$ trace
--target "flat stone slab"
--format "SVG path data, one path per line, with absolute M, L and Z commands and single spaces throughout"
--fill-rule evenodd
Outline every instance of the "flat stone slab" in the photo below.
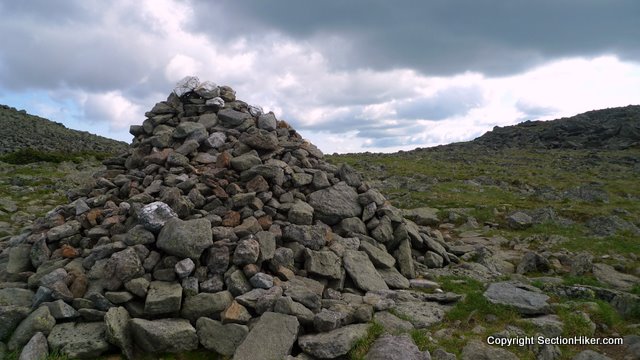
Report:
M 99 356 L 103 353 L 108 350 L 110 346 L 106 339 L 106 325 L 102 322 L 94 322 L 90 323 L 65 323 L 54 326 L 47 339 L 50 348 L 55 349 L 59 349 L 62 353 L 67 355 L 71 358 L 93 359 Z
M 282 359 L 289 355 L 298 335 L 299 325 L 298 319 L 293 316 L 270 312 L 265 312 L 248 334 L 244 340 L 238 347 L 234 356 L 234 360 L 259 360 Z
M 358 288 L 364 291 L 371 291 L 375 290 L 388 289 L 388 287 L 381 275 L 376 270 L 374 266 L 365 252 L 349 250 L 344 253 L 343 260 L 345 269 Z
M 200 342 L 206 349 L 214 351 L 219 354 L 227 356 L 233 356 L 237 348 L 245 339 L 249 331 L 247 325 L 235 324 L 222 324 L 222 322 L 204 317 L 198 319 L 196 324 L 197 332 Z
M 406 334 L 397 336 L 391 335 L 383 335 L 375 341 L 366 355 L 364 360 L 431 360 L 431 357 L 428 351 L 422 352 L 420 351 L 412 339 Z
M 396 313 L 408 319 L 408 320 L 414 327 L 419 329 L 428 327 L 439 322 L 444 318 L 445 313 L 445 307 L 435 302 L 420 302 L 410 301 L 408 302 L 399 302 L 392 308 Z
M 130 320 L 131 331 L 134 341 L 143 351 L 152 353 L 165 352 L 176 353 L 190 351 L 194 350 L 198 348 L 198 337 L 195 329 L 187 319 L 163 319 L 151 321 L 137 318 Z
M 612 266 L 605 264 L 601 263 L 593 264 L 593 268 L 592 270 L 595 277 L 600 281 L 613 287 L 623 290 L 629 290 L 635 285 L 640 284 L 640 278 L 629 274 L 622 273 L 617 271 Z
M 333 359 L 347 354 L 355 345 L 357 341 L 365 337 L 370 326 L 369 324 L 357 324 L 353 325 L 348 325 L 328 332 L 306 335 L 299 337 L 298 344 L 303 351 L 309 355 L 321 359 Z
M 484 297 L 492 303 L 514 307 L 520 313 L 526 315 L 531 315 L 546 314 L 550 312 L 550 307 L 547 301 L 550 297 L 542 293 L 534 291 L 538 288 L 515 282 L 499 282 L 490 284 L 488 288 L 484 293 Z

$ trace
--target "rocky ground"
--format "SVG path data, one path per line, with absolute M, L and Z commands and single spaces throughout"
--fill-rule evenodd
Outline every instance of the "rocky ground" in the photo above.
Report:
M 609 151 L 518 149 L 490 150 L 479 144 L 428 149 L 391 155 L 361 154 L 326 158 L 285 123 L 237 99 L 229 87 L 208 87 L 196 82 L 154 106 L 145 122 L 130 129 L 135 138 L 128 155 L 110 160 L 92 177 L 78 176 L 88 165 L 32 165 L 25 167 L 5 165 L 0 185 L 5 236 L 0 243 L 0 358 L 138 358 L 331 359 L 639 359 L 640 350 L 640 297 L 638 226 L 638 150 L 631 147 Z M 502 347 L 486 341 L 531 337 L 624 337 L 624 345 L 531 345 Z M 74 191 L 64 191 L 70 178 L 89 179 Z M 44 205 L 33 203 L 24 187 L 40 193 Z M 37 220 L 14 217 L 20 212 L 45 214 Z M 46 171 L 59 175 L 60 180 L 46 180 Z M 71 169 L 77 176 L 62 178 Z

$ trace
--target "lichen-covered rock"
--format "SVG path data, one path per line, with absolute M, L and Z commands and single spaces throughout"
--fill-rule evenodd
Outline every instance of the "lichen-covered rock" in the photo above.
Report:
M 213 245 L 211 223 L 205 219 L 197 219 L 185 221 L 175 218 L 171 218 L 165 224 L 159 234 L 156 244 L 158 248 L 171 255 L 182 257 L 188 257 L 194 260 L 198 260 L 204 250 Z
M 150 321 L 144 319 L 134 318 L 130 322 L 132 336 L 135 344 L 141 348 L 144 352 L 157 353 L 166 352 L 175 353 L 191 351 L 197 349 L 199 342 L 196 330 L 187 319 L 170 318 Z

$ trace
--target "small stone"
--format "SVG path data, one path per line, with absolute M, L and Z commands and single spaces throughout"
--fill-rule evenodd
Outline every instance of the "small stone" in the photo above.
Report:
M 150 315 L 173 314 L 180 311 L 182 300 L 182 289 L 181 284 L 158 281 L 152 281 L 150 284 L 148 293 L 146 299 L 144 310 L 145 314 Z
M 176 263 L 175 267 L 175 271 L 178 277 L 178 278 L 183 279 L 190 275 L 194 270 L 195 268 L 195 263 L 190 258 L 186 258 Z
M 143 351 L 153 353 L 159 353 L 163 352 L 178 353 L 192 351 L 197 349 L 199 341 L 195 328 L 185 319 L 163 319 L 151 321 L 142 319 L 135 318 L 130 321 L 131 331 L 135 344 L 139 346 Z
M 269 289 L 269 288 L 273 287 L 273 277 L 270 275 L 260 272 L 252 276 L 249 280 L 250 284 L 255 288 Z
M 240 305 L 237 301 L 233 301 L 220 315 L 223 324 L 232 323 L 243 324 L 247 324 L 250 319 L 251 321 L 251 315 L 244 306 Z

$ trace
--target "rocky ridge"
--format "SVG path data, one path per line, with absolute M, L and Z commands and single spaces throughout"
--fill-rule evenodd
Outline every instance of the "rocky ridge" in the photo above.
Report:
M 330 358 L 345 356 L 368 331 L 371 319 L 387 311 L 414 315 L 409 326 L 422 329 L 441 320 L 449 305 L 460 297 L 453 294 L 426 294 L 410 288 L 432 286 L 431 282 L 419 278 L 426 267 L 415 259 L 428 253 L 438 267 L 459 261 L 437 231 L 404 218 L 401 211 L 390 205 L 381 193 L 371 188 L 350 166 L 334 166 L 324 161 L 322 152 L 305 140 L 285 122 L 237 99 L 232 88 L 216 86 L 189 78 L 166 99 L 152 107 L 142 125 L 130 127 L 134 138 L 128 154 L 104 161 L 107 169 L 96 175 L 95 186 L 71 194 L 71 203 L 57 207 L 35 222 L 29 231 L 8 239 L 0 256 L 0 337 L 10 351 L 36 352 L 54 348 L 73 358 L 93 358 L 118 348 L 127 359 L 139 351 L 152 353 L 181 352 L 204 348 L 236 359 L 281 358 L 291 355 Z M 407 339 L 387 339 L 402 343 Z
M 617 150 L 640 146 L 640 105 L 628 105 L 630 106 L 590 111 L 572 117 L 559 119 L 552 121 L 526 121 L 513 126 L 497 127 L 467 144 L 480 145 L 494 149 L 505 148 L 532 148 L 553 149 L 557 148 L 572 149 L 612 149 Z
M 23 149 L 30 148 L 45 152 L 54 151 L 66 153 L 87 152 L 102 152 L 114 154 L 126 151 L 127 143 L 110 139 L 83 131 L 79 131 L 66 128 L 63 124 L 51 121 L 41 117 L 28 114 L 23 110 L 19 110 L 6 105 L 0 105 L 0 128 L 2 128 L 2 135 L 0 139 L 0 154 L 8 153 Z

